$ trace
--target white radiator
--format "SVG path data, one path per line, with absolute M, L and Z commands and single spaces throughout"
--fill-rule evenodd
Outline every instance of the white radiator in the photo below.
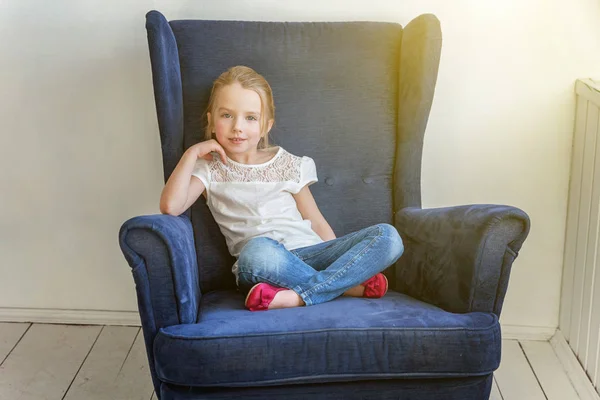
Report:
M 600 386 L 600 203 L 600 124 L 599 120 L 600 96 L 600 82 L 587 79 L 577 80 L 575 87 L 577 99 L 567 217 L 560 317 L 560 328 L 572 349 L 597 390 Z

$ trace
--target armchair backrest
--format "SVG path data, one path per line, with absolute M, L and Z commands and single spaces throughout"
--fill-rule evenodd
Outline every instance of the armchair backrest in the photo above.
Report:
M 423 15 L 412 21 L 405 31 L 400 24 L 379 22 L 263 22 L 196 20 L 176 20 L 168 22 L 158 11 L 151 11 L 146 17 L 155 95 L 163 155 L 165 182 L 174 169 L 185 149 L 204 139 L 205 112 L 212 83 L 222 72 L 234 65 L 247 65 L 265 77 L 273 89 L 276 111 L 275 125 L 271 132 L 271 143 L 282 147 L 293 154 L 310 156 L 315 160 L 319 182 L 310 187 L 322 212 L 338 237 L 376 223 L 394 223 L 394 211 L 406 206 L 420 206 L 420 182 L 422 143 L 436 79 L 441 41 L 438 19 L 431 15 Z M 224 239 L 202 196 L 187 212 L 193 224 L 202 291 L 235 287 L 231 266 L 235 260 L 228 252 Z

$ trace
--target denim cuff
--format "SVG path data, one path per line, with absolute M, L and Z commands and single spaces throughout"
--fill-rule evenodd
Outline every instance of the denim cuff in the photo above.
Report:
M 300 285 L 299 285 L 289 289 L 297 293 L 303 300 L 304 301 L 306 306 L 314 305 L 311 297 L 302 289 Z

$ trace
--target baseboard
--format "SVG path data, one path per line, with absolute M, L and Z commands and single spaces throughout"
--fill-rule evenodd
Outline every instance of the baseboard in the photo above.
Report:
M 506 324 L 501 324 L 502 337 L 503 339 L 520 340 L 548 341 L 555 335 L 556 327 L 550 327 L 530 326 Z
M 4 308 L 0 307 L 0 322 L 21 322 L 44 323 L 69 324 L 92 325 L 111 325 L 134 326 L 141 326 L 140 314 L 136 311 L 86 310 L 51 309 L 31 308 Z
M 600 396 L 594 387 L 592 383 L 564 337 L 561 331 L 557 330 L 555 335 L 549 340 L 559 360 L 563 366 L 572 384 L 579 396 L 580 400 L 600 400 Z

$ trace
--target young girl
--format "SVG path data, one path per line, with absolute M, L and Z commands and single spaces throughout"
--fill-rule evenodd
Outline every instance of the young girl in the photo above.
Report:
M 225 238 L 230 253 L 237 259 L 232 269 L 239 288 L 247 294 L 245 306 L 253 311 L 319 304 L 343 295 L 374 298 L 381 298 L 387 291 L 388 281 L 381 271 L 396 262 L 404 250 L 401 238 L 393 226 L 382 223 L 337 238 L 317 206 L 308 186 L 318 181 L 315 164 L 310 157 L 293 155 L 279 146 L 270 146 L 268 134 L 274 124 L 274 108 L 272 92 L 266 80 L 252 69 L 244 66 L 236 66 L 221 74 L 213 84 L 206 115 L 208 122 L 205 133 L 206 140 L 190 147 L 184 154 L 163 189 L 160 202 L 160 212 L 178 216 L 186 210 L 203 194 L 208 206 Z

